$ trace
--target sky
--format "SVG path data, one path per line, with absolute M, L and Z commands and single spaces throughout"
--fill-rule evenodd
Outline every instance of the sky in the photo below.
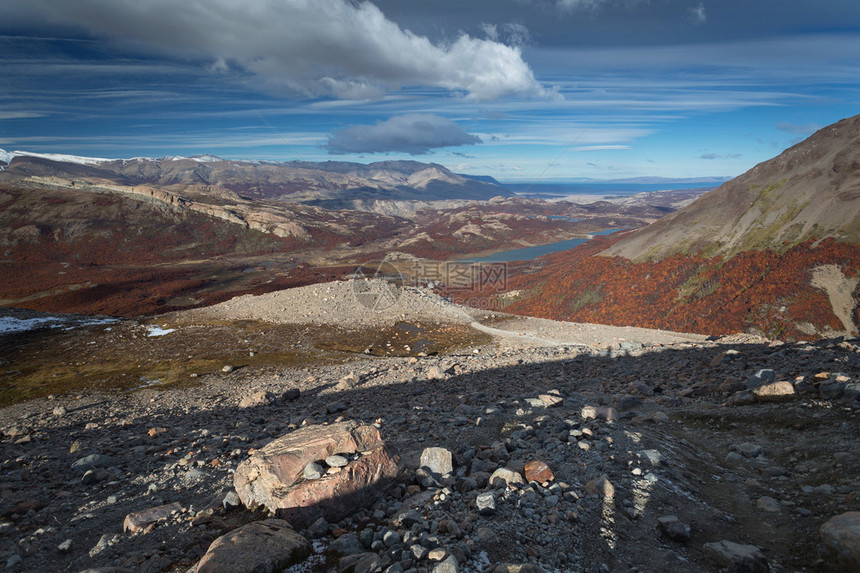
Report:
M 738 175 L 827 125 L 860 112 L 860 4 L 853 0 L 212 0 L 2 0 L 0 10 L 0 149 L 114 158 L 210 155 L 235 159 L 373 162 L 399 158 L 438 163 L 460 173 L 492 176 L 504 182 L 563 182 L 584 178 L 610 180 L 643 177 L 687 178 Z

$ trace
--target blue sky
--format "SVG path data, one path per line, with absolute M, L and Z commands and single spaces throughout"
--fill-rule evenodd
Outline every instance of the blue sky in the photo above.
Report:
M 400 158 L 440 163 L 458 172 L 491 175 L 503 181 L 555 182 L 583 178 L 736 176 L 831 122 L 860 113 L 860 5 L 854 0 L 376 0 L 369 2 L 333 0 L 4 0 L 0 6 L 0 148 L 106 157 L 212 154 L 228 158 L 365 162 Z

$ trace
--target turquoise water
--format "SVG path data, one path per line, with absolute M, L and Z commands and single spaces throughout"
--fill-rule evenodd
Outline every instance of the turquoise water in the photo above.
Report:
M 516 249 L 501 252 L 485 257 L 479 257 L 463 259 L 464 262 L 485 263 L 501 263 L 517 261 L 528 261 L 553 252 L 568 250 L 573 248 L 588 241 L 590 239 L 572 239 L 532 247 Z M 593 235 L 608 235 L 620 229 L 607 229 L 607 230 L 591 233 Z

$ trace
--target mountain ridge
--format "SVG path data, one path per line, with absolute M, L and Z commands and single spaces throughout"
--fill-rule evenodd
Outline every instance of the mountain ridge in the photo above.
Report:
M 497 183 L 458 175 L 441 165 L 407 160 L 389 160 L 365 164 L 339 161 L 313 162 L 302 161 L 280 162 L 231 160 L 210 156 L 115 159 L 89 158 L 80 156 L 0 150 L 0 181 L 17 182 L 33 176 L 54 176 L 58 171 L 86 179 L 90 183 L 107 181 L 114 184 L 129 186 L 139 185 L 178 186 L 201 185 L 222 187 L 236 193 L 252 197 L 300 202 L 328 200 L 341 201 L 348 199 L 374 199 L 431 201 L 452 199 L 469 200 L 488 200 L 497 196 L 515 195 Z
M 602 254 L 620 256 L 633 260 L 659 260 L 675 254 L 732 256 L 740 252 L 770 248 L 782 251 L 811 239 L 830 237 L 842 241 L 860 244 L 860 114 L 824 128 L 770 160 L 760 163 L 745 173 L 701 197 L 686 207 L 626 237 Z

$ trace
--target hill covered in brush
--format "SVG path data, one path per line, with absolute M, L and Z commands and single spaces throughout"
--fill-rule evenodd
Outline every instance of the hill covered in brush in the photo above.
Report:
M 647 227 L 590 242 L 580 248 L 544 257 L 540 262 L 513 268 L 506 293 L 481 293 L 492 300 L 495 307 L 512 312 L 562 320 L 648 327 L 717 335 L 749 330 L 777 338 L 800 339 L 857 332 L 860 261 L 860 115 L 821 129 L 810 138 Z

